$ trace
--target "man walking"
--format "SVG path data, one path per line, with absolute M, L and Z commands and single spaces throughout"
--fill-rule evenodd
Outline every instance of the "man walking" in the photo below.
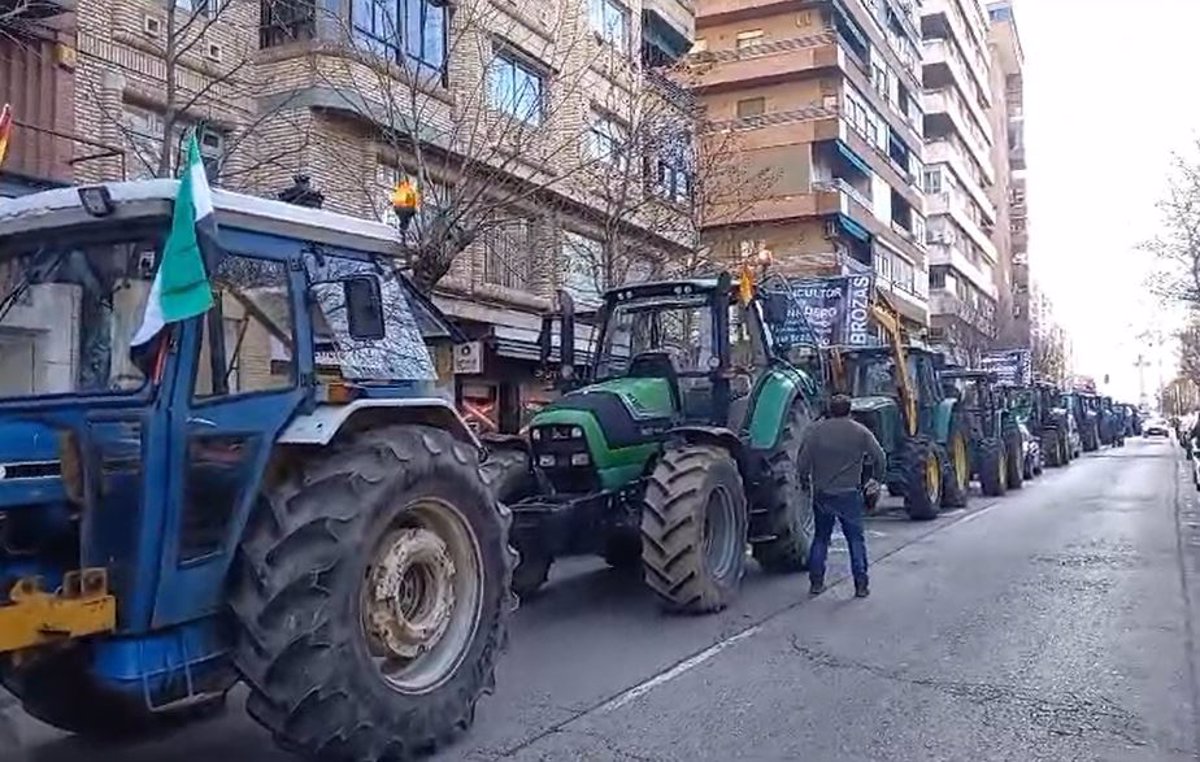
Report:
M 865 496 L 861 485 L 864 460 L 869 458 L 873 467 L 873 479 L 867 489 L 878 490 L 878 482 L 886 474 L 886 455 L 870 430 L 850 418 L 851 399 L 844 395 L 835 395 L 829 403 L 829 417 L 818 421 L 809 427 L 803 440 L 798 460 L 799 474 L 809 477 L 814 501 L 815 533 L 809 557 L 810 594 L 817 595 L 823 592 L 827 553 L 835 521 L 839 522 L 848 546 L 856 596 L 865 599 L 869 594 L 867 553 L 864 532 Z

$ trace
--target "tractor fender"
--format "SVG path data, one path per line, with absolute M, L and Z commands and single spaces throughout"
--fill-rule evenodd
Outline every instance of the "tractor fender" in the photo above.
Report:
M 665 441 L 680 440 L 690 443 L 703 444 L 712 444 L 728 450 L 741 465 L 745 448 L 742 442 L 732 430 L 723 427 L 696 425 L 685 425 L 670 428 L 665 435 Z
M 815 396 L 815 385 L 809 377 L 798 371 L 788 372 L 778 369 L 772 369 L 761 378 L 752 392 L 750 415 L 746 427 L 749 447 L 754 450 L 763 451 L 773 450 L 778 444 L 787 416 L 797 398 Z
M 934 411 L 934 429 L 935 441 L 940 445 L 946 446 L 950 436 L 952 423 L 958 401 L 951 398 L 940 400 Z
M 431 426 L 445 430 L 460 441 L 482 451 L 482 444 L 457 411 L 447 400 L 439 397 L 357 399 L 346 404 L 320 404 L 312 412 L 296 416 L 285 428 L 277 440 L 281 445 L 328 445 L 341 431 L 395 424 L 415 424 Z

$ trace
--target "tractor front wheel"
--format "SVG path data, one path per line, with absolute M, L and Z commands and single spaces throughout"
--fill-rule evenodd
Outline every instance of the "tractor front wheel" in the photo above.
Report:
M 806 409 L 797 404 L 791 411 L 778 445 L 768 458 L 769 478 L 759 493 L 755 508 L 764 513 L 772 539 L 753 544 L 752 549 L 754 557 L 766 572 L 785 573 L 805 570 L 814 532 L 814 517 L 811 491 L 802 482 L 797 468 L 801 437 L 812 420 Z
M 1007 488 L 1008 465 L 1005 445 L 999 438 L 987 438 L 979 444 L 980 452 L 979 477 L 983 495 L 993 497 L 1003 495 Z
M 930 441 L 923 439 L 913 439 L 906 444 L 904 455 L 905 479 L 906 477 L 904 502 L 906 511 L 912 520 L 930 520 L 937 517 L 942 500 L 943 468 L 937 447 Z
M 435 750 L 472 723 L 477 699 L 494 687 L 494 665 L 503 640 L 506 614 L 513 608 L 509 588 L 515 556 L 507 543 L 511 514 L 496 502 L 482 476 L 477 452 L 441 429 L 413 425 L 385 427 L 353 434 L 291 467 L 283 480 L 266 491 L 243 537 L 230 605 L 239 629 L 234 661 L 251 690 L 246 709 L 285 748 L 309 758 L 351 762 L 403 759 Z
M 641 525 L 643 566 L 646 583 L 660 598 L 666 610 L 682 613 L 707 613 L 724 609 L 736 595 L 745 569 L 747 530 L 747 510 L 743 483 L 735 461 L 728 451 L 713 445 L 683 445 L 667 447 L 648 479 Z
M 1025 472 L 1022 439 L 1020 433 L 1012 430 L 1005 438 L 1005 450 L 1006 484 L 1009 489 L 1020 489 L 1023 485 Z

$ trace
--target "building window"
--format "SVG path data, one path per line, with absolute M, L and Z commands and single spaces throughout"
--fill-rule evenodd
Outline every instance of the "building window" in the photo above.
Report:
M 935 266 L 930 268 L 929 277 L 929 284 L 931 289 L 944 289 L 946 286 L 946 273 L 944 267 L 940 266 Z
M 592 158 L 618 167 L 623 169 L 627 160 L 625 145 L 628 139 L 628 131 L 624 124 L 604 113 L 593 110 L 590 117 L 589 140 L 589 150 Z
M 604 278 L 603 245 L 601 241 L 573 232 L 565 232 L 563 238 L 562 256 L 563 260 L 563 287 L 580 303 L 586 305 L 598 305 L 604 286 Z
M 405 66 L 414 68 L 420 73 L 444 76 L 447 27 L 446 8 L 441 0 L 353 0 L 351 15 L 353 34 L 355 41 L 380 56 Z
M 532 280 L 533 222 L 526 218 L 515 218 L 498 222 L 486 229 L 483 237 L 484 249 L 484 280 L 488 283 L 514 289 L 526 289 Z
M 762 29 L 750 30 L 737 33 L 736 38 L 736 49 L 743 49 L 756 46 L 761 45 L 764 39 L 764 33 Z
M 311 40 L 315 33 L 315 0 L 262 0 L 260 10 L 261 15 L 260 34 L 260 47 L 264 49 L 299 40 Z
M 736 115 L 738 119 L 750 118 L 760 116 L 765 113 L 765 97 L 757 97 L 737 101 L 736 106 Z
M 490 99 L 493 107 L 531 125 L 540 125 L 543 118 L 544 94 L 545 80 L 543 74 L 507 53 L 499 53 L 495 57 L 490 68 Z
M 926 194 L 938 194 L 943 191 L 941 170 L 937 169 L 932 170 L 927 170 L 924 174 L 924 189 Z
M 691 198 L 693 171 L 693 147 L 690 133 L 682 133 L 666 141 L 657 154 L 653 179 L 654 190 L 660 196 L 679 204 L 687 204 Z
M 624 53 L 628 51 L 629 37 L 629 12 L 627 8 L 614 0 L 591 0 L 589 13 L 591 29 L 598 37 L 611 45 L 620 52 Z

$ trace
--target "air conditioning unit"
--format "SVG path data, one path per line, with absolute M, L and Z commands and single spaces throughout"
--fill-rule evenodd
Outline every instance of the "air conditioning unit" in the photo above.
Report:
M 825 235 L 826 239 L 831 240 L 838 238 L 839 234 L 838 226 L 836 221 L 828 218 L 825 222 Z
M 158 17 L 147 14 L 143 18 L 143 31 L 146 36 L 153 37 L 157 37 L 161 36 L 163 22 Z

